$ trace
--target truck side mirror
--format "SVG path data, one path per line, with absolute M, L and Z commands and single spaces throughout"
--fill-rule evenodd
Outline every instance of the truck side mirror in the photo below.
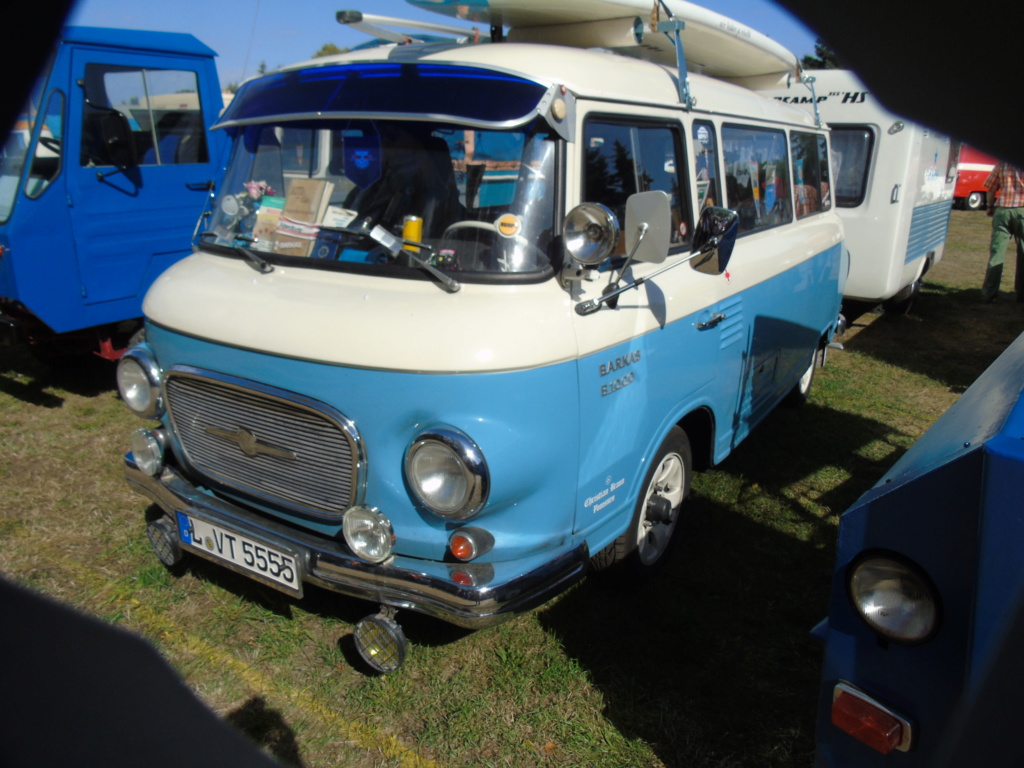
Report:
M 631 195 L 626 201 L 626 223 L 625 227 L 626 251 L 633 261 L 656 264 L 661 263 L 667 258 L 671 234 L 671 213 L 669 195 L 663 191 L 655 190 Z
M 710 206 L 702 210 L 694 235 L 692 249 L 695 255 L 691 262 L 694 269 L 707 274 L 721 274 L 725 272 L 732 254 L 738 232 L 738 215 L 734 210 Z

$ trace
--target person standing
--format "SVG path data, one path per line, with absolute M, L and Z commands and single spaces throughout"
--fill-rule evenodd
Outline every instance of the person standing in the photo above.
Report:
M 988 215 L 993 218 L 989 260 L 982 288 L 982 299 L 986 302 L 993 302 L 997 298 L 1003 270 L 1005 249 L 1010 238 L 1014 238 L 1016 249 L 1016 271 L 1014 285 L 1017 302 L 1024 302 L 1024 172 L 1000 160 L 993 168 L 983 186 L 987 191 Z

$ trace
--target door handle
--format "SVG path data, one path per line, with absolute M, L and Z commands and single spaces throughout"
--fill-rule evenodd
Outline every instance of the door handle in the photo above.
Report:
M 707 330 L 715 327 L 726 319 L 726 315 L 721 313 L 714 313 L 707 322 L 700 322 L 695 325 L 698 330 Z
M 208 191 L 213 190 L 215 186 L 215 182 L 211 179 L 200 183 L 186 183 L 186 187 L 190 190 L 197 191 Z

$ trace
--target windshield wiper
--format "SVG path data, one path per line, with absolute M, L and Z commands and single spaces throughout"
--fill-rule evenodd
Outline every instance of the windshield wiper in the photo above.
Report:
M 442 272 L 409 248 L 423 249 L 431 253 L 436 253 L 435 249 L 428 245 L 403 238 L 392 234 L 382 226 L 376 225 L 369 229 L 362 227 L 334 227 L 330 228 L 345 233 L 369 238 L 383 247 L 395 258 L 400 255 L 409 259 L 411 263 L 427 272 L 440 282 L 451 293 L 458 292 L 461 288 L 460 282 Z
M 221 242 L 220 244 L 216 242 L 214 244 L 227 248 L 243 256 L 247 264 L 257 271 L 262 274 L 267 274 L 274 271 L 274 266 L 266 259 L 250 247 L 242 245 L 233 245 Z M 200 239 L 208 236 L 211 238 L 218 238 L 217 233 L 212 231 L 205 231 L 199 234 Z M 242 235 L 236 235 L 235 240 L 252 240 L 252 238 Z

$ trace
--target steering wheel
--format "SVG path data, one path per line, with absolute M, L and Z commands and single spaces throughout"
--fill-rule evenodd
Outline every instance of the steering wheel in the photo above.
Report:
M 448 239 L 451 233 L 460 229 L 476 229 L 488 232 L 501 240 L 510 240 L 523 247 L 533 254 L 538 267 L 547 264 L 549 260 L 547 254 L 524 237 L 517 234 L 510 237 L 501 234 L 495 224 L 487 222 L 464 220 L 452 224 L 447 227 L 442 235 L 442 241 Z M 499 256 L 499 263 L 503 258 Z
M 61 150 L 61 140 L 50 136 L 39 136 L 38 140 L 39 144 L 48 149 L 56 154 L 60 154 Z

